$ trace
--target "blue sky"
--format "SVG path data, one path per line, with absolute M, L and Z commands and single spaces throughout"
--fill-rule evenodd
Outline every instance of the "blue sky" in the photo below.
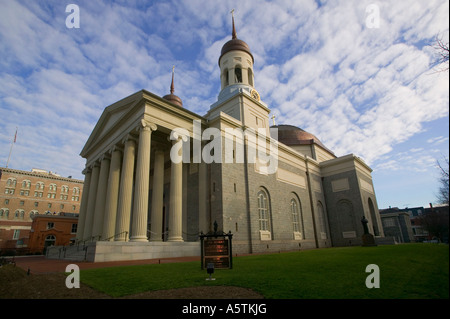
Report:
M 169 93 L 172 65 L 176 66 L 176 94 L 182 98 L 185 107 L 203 116 L 217 97 L 220 89 L 218 61 L 221 47 L 231 36 L 231 21 L 230 10 L 234 8 L 238 37 L 248 43 L 255 58 L 255 85 L 263 100 L 276 116 L 276 123 L 292 124 L 311 132 L 339 156 L 352 153 L 362 158 L 372 167 L 374 183 L 379 207 L 397 206 L 402 207 L 426 206 L 435 199 L 439 174 L 435 162 L 449 156 L 449 74 L 436 65 L 437 55 L 431 44 L 437 35 L 447 42 L 449 35 L 449 2 L 444 0 L 428 1 L 417 0 L 385 1 L 298 1 L 227 0 L 215 1 L 198 0 L 174 1 L 24 1 L 0 0 L 0 166 L 6 165 L 12 140 L 17 127 L 18 133 L 9 164 L 10 168 L 26 170 L 41 168 L 81 179 L 85 161 L 78 155 L 105 107 L 141 89 L 145 89 L 161 96 Z M 65 8 L 68 3 L 77 4 L 80 10 L 80 28 L 67 29 Z M 377 8 L 379 25 L 374 27 L 368 19 L 374 17 L 373 4 Z

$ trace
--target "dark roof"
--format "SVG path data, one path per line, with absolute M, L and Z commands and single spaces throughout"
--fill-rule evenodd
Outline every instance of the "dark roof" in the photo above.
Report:
M 301 145 L 316 144 L 329 151 L 321 141 L 317 137 L 310 133 L 302 129 L 292 125 L 281 124 L 283 125 L 275 125 L 270 128 L 278 128 L 278 141 L 286 145 L 290 146 Z

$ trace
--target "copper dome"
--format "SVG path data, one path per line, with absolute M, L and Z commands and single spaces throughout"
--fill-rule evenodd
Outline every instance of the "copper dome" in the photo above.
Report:
M 220 66 L 220 61 L 223 55 L 227 53 L 228 52 L 235 50 L 243 51 L 249 54 L 252 58 L 252 63 L 254 63 L 254 59 L 249 47 L 247 43 L 242 40 L 238 39 L 234 22 L 234 15 L 232 18 L 232 39 L 224 44 L 221 51 L 221 55 L 219 59 L 219 64 Z
M 290 146 L 301 145 L 316 144 L 326 149 L 327 149 L 323 144 L 317 137 L 312 134 L 301 129 L 295 126 L 289 125 L 277 125 L 270 127 L 278 129 L 278 141 L 286 145 Z
M 247 43 L 242 40 L 235 38 L 234 38 L 224 44 L 221 51 L 221 55 L 219 59 L 219 63 L 220 65 L 220 60 L 223 55 L 230 51 L 237 50 L 243 51 L 249 54 L 252 58 L 252 62 L 254 62 L 254 59 L 249 47 Z
M 183 105 L 181 98 L 173 94 L 169 94 L 164 96 L 163 97 L 163 98 L 172 103 L 178 106 L 182 107 Z
M 174 94 L 175 89 L 174 88 L 174 68 L 176 67 L 173 67 L 172 72 L 172 80 L 170 90 L 170 94 L 163 96 L 163 98 L 172 103 L 180 107 L 183 107 L 183 104 L 181 98 L 180 98 Z

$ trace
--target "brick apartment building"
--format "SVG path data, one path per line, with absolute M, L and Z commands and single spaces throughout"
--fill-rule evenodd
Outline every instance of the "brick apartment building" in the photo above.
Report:
M 0 167 L 0 254 L 4 254 L 12 251 L 18 254 L 29 252 L 29 240 L 33 217 L 43 215 L 57 217 L 65 213 L 78 214 L 80 209 L 80 205 L 83 188 L 83 181 L 67 177 L 67 178 L 48 171 L 37 169 L 26 171 Z

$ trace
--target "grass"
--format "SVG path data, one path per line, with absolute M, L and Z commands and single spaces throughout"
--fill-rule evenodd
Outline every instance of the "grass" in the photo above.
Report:
M 407 298 L 434 299 L 449 298 L 449 249 L 447 245 L 427 244 L 405 244 L 392 246 L 333 248 L 265 255 L 253 255 L 233 258 L 233 270 L 216 270 L 213 276 L 216 281 L 206 281 L 206 271 L 200 269 L 200 262 L 194 262 L 116 267 L 85 270 L 81 271 L 80 277 L 82 282 L 96 289 L 115 297 L 135 294 L 147 291 L 210 285 L 223 285 L 250 288 L 264 295 L 265 298 L 284 299 L 314 299 L 319 298 L 332 299 L 373 298 L 378 299 Z M 366 288 L 365 281 L 370 274 L 365 272 L 367 264 L 377 264 L 380 270 L 380 288 Z

